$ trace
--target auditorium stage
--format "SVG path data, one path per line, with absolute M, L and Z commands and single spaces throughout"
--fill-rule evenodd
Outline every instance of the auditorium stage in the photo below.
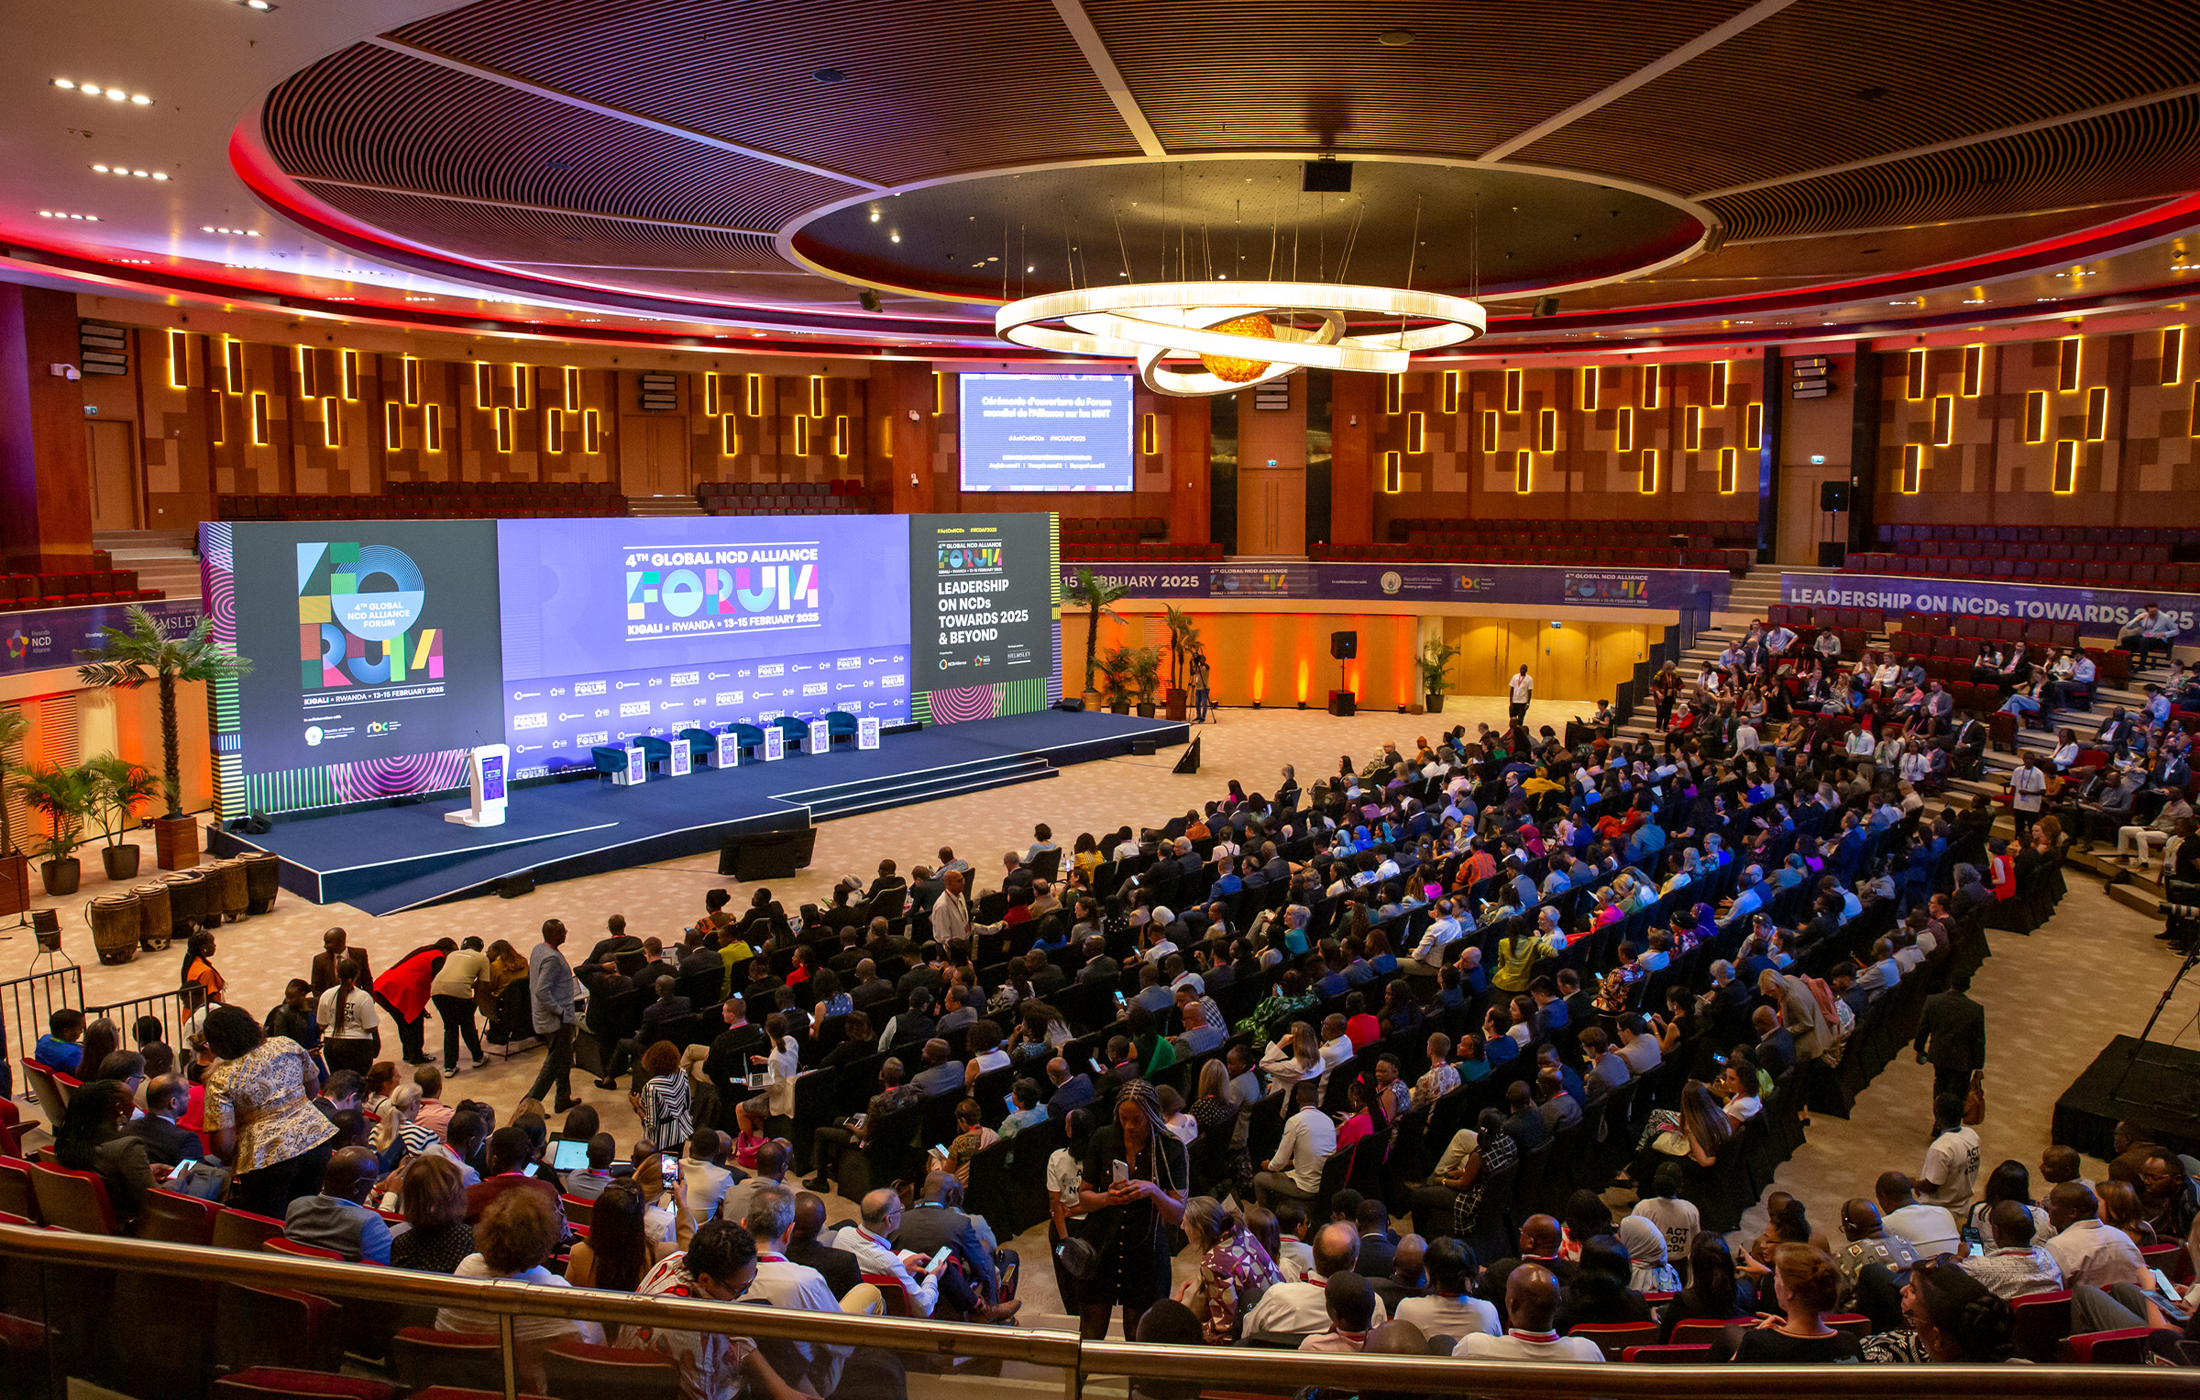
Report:
M 2117 1121 L 2127 1119 L 2145 1130 L 2141 1136 L 2182 1153 L 2200 1155 L 2200 1052 L 2152 1041 L 2142 1043 L 2129 1036 L 2117 1036 L 2054 1105 L 2052 1141 L 2105 1160 L 2113 1157 L 2112 1134 Z M 2135 1047 L 2141 1056 L 2126 1078 L 2123 1073 Z
M 1048 711 L 887 735 L 873 752 L 846 750 L 653 780 L 638 788 L 616 787 L 591 776 L 513 789 L 506 824 L 480 831 L 444 821 L 443 814 L 464 805 L 462 794 L 279 822 L 263 837 L 211 829 L 207 846 L 218 857 L 266 850 L 280 857 L 282 887 L 316 903 L 346 902 L 376 916 L 489 892 L 504 877 L 531 872 L 543 883 L 718 850 L 724 836 L 794 829 L 823 820 L 1054 777 L 1060 767 L 1126 754 L 1135 738 L 1170 747 L 1189 741 L 1188 724 L 1104 713 Z

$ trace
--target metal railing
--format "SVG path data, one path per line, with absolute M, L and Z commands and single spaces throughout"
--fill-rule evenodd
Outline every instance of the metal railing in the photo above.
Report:
M 0 1000 L 4 1000 L 4 1026 L 15 1038 L 9 1053 L 0 1054 L 0 1088 L 5 1088 L 12 1098 L 13 1056 L 29 1057 L 38 1037 L 44 1033 L 52 1011 L 62 1008 L 81 1008 L 83 995 L 82 970 L 73 963 L 66 963 L 0 982 Z
M 205 999 L 204 989 L 195 983 L 177 989 L 144 995 L 101 1006 L 83 1008 L 87 1021 L 104 1016 L 114 1021 L 123 1037 L 120 1043 L 126 1047 L 136 1044 L 130 1033 L 136 1020 L 149 1015 L 160 1022 L 162 1029 L 161 1041 L 177 1050 L 179 1062 L 189 1062 L 182 1038 L 184 1027 Z M 97 1072 L 95 1067 L 86 1067 L 86 1078 Z
M 0 1260 L 129 1271 L 424 1306 L 458 1307 L 498 1318 L 507 1396 L 515 1395 L 518 1370 L 512 1323 L 516 1318 L 568 1318 L 615 1328 L 637 1326 L 1010 1363 L 1060 1372 L 1066 1400 L 1077 1400 L 1088 1379 L 1161 1376 L 1172 1382 L 1286 1393 L 1314 1384 L 1361 1392 L 1666 1400 L 1680 1392 L 1698 1400 L 1821 1397 L 1849 1400 L 1910 1400 L 1918 1395 L 2066 1400 L 2200 1400 L 2200 1369 L 2039 1365 L 1747 1365 L 1517 1364 L 1404 1356 L 1335 1356 L 1254 1348 L 1159 1346 L 1083 1341 L 1075 1333 L 812 1312 L 487 1280 L 0 1225 Z

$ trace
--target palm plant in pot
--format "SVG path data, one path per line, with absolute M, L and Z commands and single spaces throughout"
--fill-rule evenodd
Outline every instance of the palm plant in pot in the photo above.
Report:
M 27 805 L 49 822 L 49 833 L 32 844 L 41 859 L 39 869 L 45 892 L 52 897 L 70 896 L 78 890 L 82 869 L 73 852 L 83 843 L 83 825 L 94 804 L 94 781 L 88 768 L 36 762 L 17 769 L 17 789 Z
M 1088 568 L 1081 567 L 1074 583 L 1063 592 L 1065 601 L 1088 612 L 1088 630 L 1082 699 L 1087 709 L 1095 709 L 1101 702 L 1101 695 L 1095 688 L 1095 667 L 1103 668 L 1098 647 L 1099 622 L 1103 614 L 1115 619 L 1112 605 L 1126 596 L 1129 590 L 1125 587 L 1099 578 Z
M 177 685 L 184 682 L 212 682 L 239 677 L 253 669 L 250 660 L 224 650 L 210 639 L 214 619 L 204 615 L 184 637 L 167 637 L 149 611 L 134 605 L 127 610 L 125 627 L 104 629 L 105 641 L 99 648 L 78 652 L 80 680 L 87 686 L 133 689 L 153 681 L 158 687 L 163 759 L 162 782 L 166 812 L 154 822 L 158 865 L 164 869 L 190 868 L 198 863 L 197 823 L 183 814 L 176 695 Z
M 1439 638 L 1429 642 L 1418 659 L 1422 675 L 1427 713 L 1441 713 L 1449 681 L 1449 668 L 1462 649 Z
M 1125 714 L 1129 712 L 1134 685 L 1133 678 L 1134 663 L 1132 650 L 1126 646 L 1118 645 L 1100 656 L 1098 665 L 1107 707 L 1115 714 Z
M 1163 697 L 1167 719 L 1180 722 L 1186 718 L 1188 694 L 1185 687 L 1187 669 L 1201 649 L 1201 641 L 1197 628 L 1180 607 L 1168 606 L 1166 610 L 1166 623 L 1170 640 L 1170 685 Z
M 1160 651 L 1152 646 L 1133 650 L 1130 659 L 1130 679 L 1135 692 L 1137 713 L 1144 718 L 1154 718 L 1161 663 Z
M 140 869 L 141 849 L 133 842 L 124 841 L 123 836 L 138 819 L 139 809 L 160 795 L 158 780 L 144 767 L 111 753 L 92 759 L 87 766 L 93 781 L 93 808 L 105 839 L 101 854 L 106 876 L 110 881 L 134 878 Z

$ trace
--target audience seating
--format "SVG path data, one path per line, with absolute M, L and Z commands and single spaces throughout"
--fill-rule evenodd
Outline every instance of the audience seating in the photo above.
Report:
M 147 1192 L 139 1215 L 137 1231 L 140 1238 L 209 1247 L 215 1243 L 216 1225 L 222 1211 L 217 1203 L 160 1189 Z
M 217 498 L 217 519 L 225 521 L 341 520 L 360 519 L 478 519 L 622 516 L 628 514 L 628 501 L 611 482 L 390 482 L 384 494 L 266 495 L 223 495 Z
M 398 1390 L 388 1383 L 367 1378 L 267 1366 L 257 1366 L 216 1379 L 210 1391 L 211 1400 L 306 1400 L 397 1400 Z
M 823 482 L 703 482 L 695 491 L 696 504 L 706 515 L 725 516 L 844 514 L 869 514 L 890 512 L 890 498 L 869 494 L 858 479 L 835 479 Z
M 549 1344 L 542 1351 L 548 1392 L 559 1397 L 587 1397 L 591 1400 L 679 1400 L 681 1376 L 671 1360 L 654 1349 L 624 1348 L 565 1340 Z
M 28 1166 L 40 1214 L 48 1226 L 84 1233 L 117 1234 L 117 1222 L 105 1185 L 97 1173 L 66 1169 L 34 1161 Z
M 401 1390 L 415 1393 L 435 1383 L 497 1391 L 501 1395 L 503 1388 L 501 1341 L 496 1333 L 467 1333 L 410 1326 L 399 1331 L 391 1341 L 391 1362 Z
M 139 588 L 137 571 L 108 569 L 76 574 L 0 574 L 0 612 L 18 612 L 49 608 L 120 604 L 164 599 L 165 590 Z
M 1888 525 L 1877 527 L 1877 550 L 1850 552 L 1844 564 L 1845 572 L 1933 577 L 1985 578 L 2004 581 L 2112 586 L 2137 591 L 2153 589 L 2200 592 L 2200 529 L 2180 528 L 1930 525 Z

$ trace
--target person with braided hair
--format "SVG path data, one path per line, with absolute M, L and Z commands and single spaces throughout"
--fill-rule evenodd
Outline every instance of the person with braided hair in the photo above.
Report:
M 1165 1127 L 1155 1087 L 1143 1079 L 1125 1083 L 1116 1097 L 1113 1122 L 1096 1131 L 1085 1155 L 1079 1201 L 1089 1220 L 1083 1234 L 1096 1250 L 1094 1265 L 1083 1283 L 1080 1331 L 1085 1339 L 1105 1339 L 1115 1307 L 1122 1307 L 1125 1338 L 1135 1338 L 1141 1317 L 1152 1303 L 1170 1296 L 1172 1232 L 1183 1216 L 1188 1197 L 1189 1167 L 1186 1145 Z

